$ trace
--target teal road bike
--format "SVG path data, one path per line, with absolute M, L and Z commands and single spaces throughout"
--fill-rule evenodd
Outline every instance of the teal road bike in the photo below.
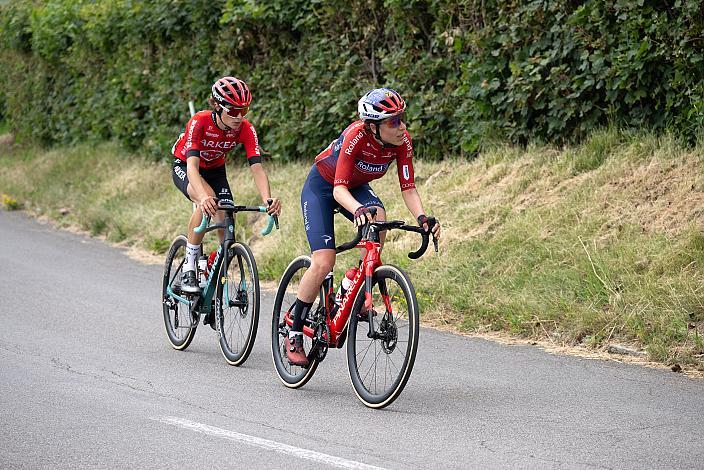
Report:
M 209 324 L 218 331 L 220 349 L 228 364 L 238 366 L 244 363 L 250 354 L 255 341 L 258 326 L 260 303 L 260 293 L 257 267 L 251 249 L 244 243 L 235 240 L 235 220 L 237 212 L 266 212 L 267 208 L 263 206 L 247 206 L 235 205 L 231 200 L 218 199 L 218 210 L 225 212 L 223 222 L 209 225 L 210 219 L 204 216 L 201 225 L 195 229 L 198 234 L 219 229 L 224 229 L 224 238 L 216 251 L 212 264 L 205 274 L 206 280 L 201 286 L 201 292 L 196 294 L 183 292 L 180 285 L 185 261 L 187 237 L 180 234 L 172 243 L 167 254 L 163 275 L 163 314 L 168 340 L 174 349 L 183 351 L 189 346 L 194 337 L 201 315 L 205 324 Z M 275 224 L 278 229 L 278 218 L 269 214 L 267 226 L 261 231 L 262 235 L 270 233 Z M 201 272 L 197 272 L 197 278 L 201 280 Z

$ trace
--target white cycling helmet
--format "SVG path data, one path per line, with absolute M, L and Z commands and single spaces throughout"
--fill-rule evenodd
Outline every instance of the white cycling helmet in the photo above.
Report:
M 365 94 L 358 102 L 358 110 L 359 118 L 364 121 L 381 121 L 398 114 L 404 111 L 406 106 L 402 97 L 394 90 L 387 88 L 374 89 Z

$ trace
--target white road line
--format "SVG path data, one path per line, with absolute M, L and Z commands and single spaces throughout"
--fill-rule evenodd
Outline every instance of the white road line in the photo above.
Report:
M 359 470 L 384 470 L 383 468 L 365 464 L 326 454 L 281 443 L 220 428 L 215 427 L 181 418 L 170 416 L 158 418 L 151 418 L 157 421 L 213 436 L 242 443 L 253 446 L 304 459 L 322 463 L 339 468 Z

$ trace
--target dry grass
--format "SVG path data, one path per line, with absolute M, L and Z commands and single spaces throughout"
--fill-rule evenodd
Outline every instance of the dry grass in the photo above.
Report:
M 702 265 L 704 261 L 702 149 L 684 148 L 669 136 L 633 135 L 605 129 L 578 147 L 561 149 L 551 147 L 497 148 L 473 161 L 416 162 L 417 184 L 428 213 L 438 216 L 444 226 L 440 252 L 411 263 L 405 254 L 417 247 L 417 236 L 396 233 L 389 236 L 383 258 L 407 270 L 415 283 L 426 324 L 459 332 L 490 334 L 502 332 L 531 341 L 543 341 L 556 347 L 577 347 L 599 352 L 615 341 L 636 345 L 647 350 L 652 361 L 703 368 L 704 315 Z M 150 261 L 157 262 L 175 234 L 184 232 L 190 205 L 172 185 L 169 164 L 149 164 L 111 144 L 94 148 L 86 146 L 45 152 L 25 148 L 0 157 L 5 172 L 0 176 L 0 191 L 25 204 L 34 213 L 43 214 L 65 227 L 76 227 L 139 252 L 151 252 Z M 239 217 L 238 237 L 252 245 L 262 277 L 272 285 L 293 256 L 308 251 L 300 213 L 300 189 L 310 167 L 309 163 L 283 165 L 266 162 L 273 192 L 283 200 L 281 230 L 264 239 L 257 234 L 264 218 L 254 215 Z M 387 207 L 389 218 L 411 220 L 401 200 L 395 175 L 391 174 L 372 185 Z M 227 169 L 232 189 L 240 203 L 259 203 L 247 165 L 240 159 Z M 352 236 L 351 224 L 337 223 L 338 243 Z M 343 256 L 338 271 L 350 264 L 356 255 Z

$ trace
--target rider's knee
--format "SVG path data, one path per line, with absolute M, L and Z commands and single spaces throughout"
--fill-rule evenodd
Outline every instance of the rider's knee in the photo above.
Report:
M 333 269 L 335 262 L 335 257 L 334 252 L 331 256 L 319 255 L 315 255 L 313 256 L 311 265 L 309 269 L 315 273 L 317 277 L 323 277 L 329 273 Z

